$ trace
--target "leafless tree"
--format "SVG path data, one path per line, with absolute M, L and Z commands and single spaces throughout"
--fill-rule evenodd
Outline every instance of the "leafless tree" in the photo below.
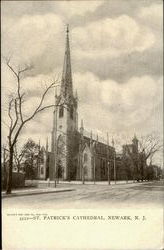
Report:
M 150 135 L 143 136 L 139 139 L 138 144 L 138 149 L 136 152 L 130 151 L 129 147 L 130 146 L 126 145 L 126 150 L 128 154 L 128 157 L 124 157 L 124 159 L 127 163 L 129 158 L 131 166 L 131 170 L 133 178 L 134 179 L 136 178 L 137 180 L 141 179 L 142 180 L 145 178 L 146 174 L 146 168 L 147 164 L 146 164 L 148 159 L 149 159 L 151 164 L 153 159 L 153 158 L 156 153 L 160 151 L 163 145 L 162 144 L 158 136 L 157 136 L 153 134 L 148 134 Z
M 16 86 L 16 92 L 14 95 L 10 95 L 8 105 L 8 115 L 9 119 L 8 138 L 9 161 L 9 168 L 7 177 L 7 181 L 6 194 L 10 194 L 12 190 L 12 170 L 13 166 L 14 148 L 20 134 L 20 133 L 25 125 L 31 121 L 36 115 L 49 108 L 54 107 L 54 104 L 50 105 L 44 105 L 43 103 L 49 90 L 54 87 L 57 83 L 57 80 L 54 81 L 46 87 L 40 98 L 40 100 L 38 106 L 32 111 L 30 115 L 26 116 L 25 113 L 24 109 L 25 103 L 26 102 L 25 97 L 26 93 L 22 91 L 21 85 L 21 81 L 24 75 L 24 73 L 29 71 L 32 67 L 28 65 L 21 67 L 17 70 L 14 67 L 10 62 L 10 59 L 5 59 L 5 62 L 10 71 L 12 72 L 16 80 L 17 85 Z
M 154 155 L 161 150 L 163 146 L 160 139 L 157 135 L 153 134 L 150 134 L 146 136 L 142 136 L 140 140 L 139 141 L 139 152 L 143 154 L 144 154 L 145 160 L 150 159 L 150 162 L 152 162 Z

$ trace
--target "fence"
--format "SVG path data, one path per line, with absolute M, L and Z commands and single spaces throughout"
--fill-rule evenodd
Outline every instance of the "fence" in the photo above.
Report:
M 24 187 L 25 185 L 25 175 L 26 174 L 22 173 L 13 172 L 12 175 L 12 188 Z M 6 188 L 7 178 L 6 174 L 2 172 L 2 189 L 5 189 Z

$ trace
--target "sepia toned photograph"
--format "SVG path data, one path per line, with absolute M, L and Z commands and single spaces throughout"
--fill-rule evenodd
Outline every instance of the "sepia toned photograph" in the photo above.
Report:
M 159 0 L 106 0 L 95 1 L 1 1 L 1 29 L 2 119 L 1 175 L 3 231 L 4 249 L 68 249 L 112 249 L 120 250 L 127 249 L 145 250 L 150 249 L 156 250 L 163 249 L 162 234 L 164 177 L 163 158 L 163 2 Z M 44 223 L 50 240 L 40 239 L 43 244 L 36 243 L 32 233 L 34 228 L 39 231 L 43 229 Z M 82 237 L 77 233 L 77 240 L 73 241 L 73 237 L 66 235 L 69 223 L 80 228 L 86 237 Z M 119 227 L 120 222 L 120 235 L 128 232 L 133 233 L 133 240 L 125 244 L 118 240 L 115 226 Z M 17 224 L 16 238 L 8 242 L 7 237 L 8 231 L 12 236 L 12 227 Z M 23 241 L 18 240 L 26 229 L 28 227 L 29 236 Z M 105 233 L 99 243 L 95 240 L 100 231 Z M 143 229 L 144 238 L 136 234 L 138 228 Z M 108 230 L 112 231 L 113 236 L 107 240 Z M 95 227 L 95 234 L 91 234 L 93 223 L 97 223 Z M 147 237 L 153 240 L 147 246 Z M 158 225 L 151 232 L 148 231 L 154 225 Z M 83 223 L 91 223 L 84 229 Z M 90 244 L 87 237 L 91 233 Z M 63 230 L 64 234 L 62 241 L 60 240 Z M 137 239 L 142 241 L 136 246 Z M 128 222 L 134 225 L 128 228 Z M 59 223 L 57 229 L 54 223 Z M 73 226 L 69 233 L 73 232 Z M 52 231 L 56 235 L 54 239 Z

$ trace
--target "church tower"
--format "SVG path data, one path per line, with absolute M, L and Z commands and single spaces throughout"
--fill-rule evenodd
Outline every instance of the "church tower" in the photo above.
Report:
M 133 145 L 132 143 L 133 146 L 133 153 L 137 154 L 138 152 L 138 140 L 135 134 L 133 139 L 132 140 Z
M 71 68 L 70 43 L 69 45 L 69 28 L 67 24 L 66 35 L 66 45 L 64 59 L 63 69 L 61 83 L 60 91 L 59 95 L 55 94 L 55 107 L 53 115 L 52 143 L 51 148 L 51 153 L 55 155 L 53 163 L 51 167 L 50 179 L 54 179 L 56 172 L 57 177 L 59 177 L 65 180 L 70 179 L 71 165 L 71 160 L 73 156 L 73 145 L 74 137 L 78 129 L 77 99 L 77 95 L 74 96 L 73 91 L 72 73 Z M 57 166 L 55 171 L 54 166 Z M 56 159 L 56 164 L 54 163 Z

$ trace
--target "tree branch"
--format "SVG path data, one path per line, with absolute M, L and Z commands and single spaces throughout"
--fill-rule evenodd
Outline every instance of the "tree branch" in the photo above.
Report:
M 7 59 L 8 58 L 5 58 L 6 60 L 6 64 L 9 68 L 14 74 L 18 79 L 18 74 L 13 68 L 10 64 L 10 58 Z
M 51 88 L 55 87 L 55 82 L 54 82 L 50 84 L 42 95 L 40 101 L 39 105 L 37 107 L 31 116 L 25 120 L 24 121 L 23 123 L 25 123 L 30 120 L 38 113 L 44 110 L 45 109 L 55 106 L 56 105 L 49 105 L 42 108 L 41 107 L 45 98 L 46 95 Z
M 9 119 L 10 117 L 10 128 L 9 126 L 10 133 L 13 125 L 13 119 L 11 114 L 12 104 L 14 100 L 13 97 L 9 102 L 8 113 Z

